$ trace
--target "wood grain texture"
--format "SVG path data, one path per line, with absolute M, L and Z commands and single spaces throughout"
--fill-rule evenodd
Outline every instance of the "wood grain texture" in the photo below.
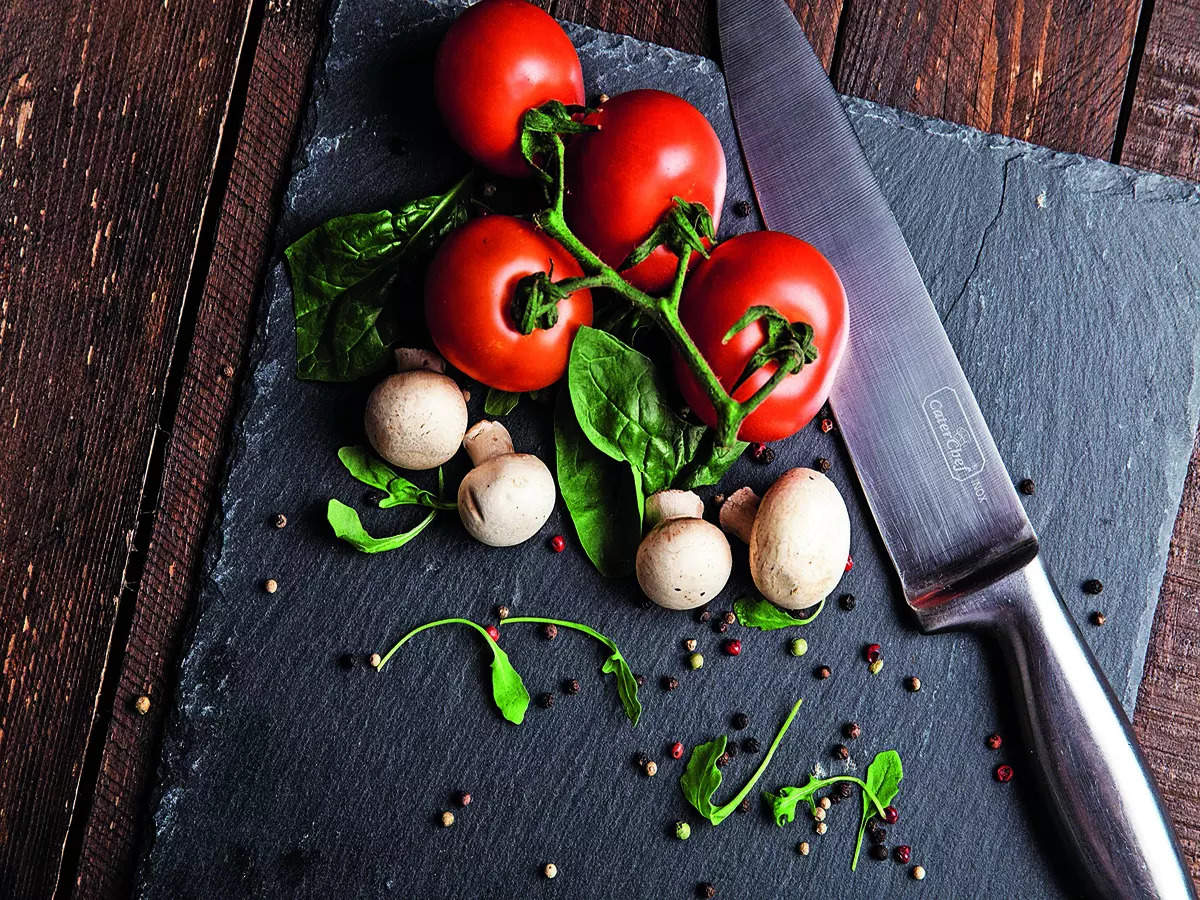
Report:
M 50 8 L 36 0 L 10 0 L 0 6 L 0 261 L 0 626 L 4 654 L 0 717 L 0 897 L 46 897 L 54 888 L 107 654 L 139 500 L 217 143 L 246 17 L 244 0 L 172 4 L 159 0 L 103 5 L 74 0 Z
M 130 894 L 138 847 L 149 827 L 148 796 L 158 762 L 161 734 L 172 695 L 178 654 L 221 475 L 249 338 L 263 261 L 267 257 L 307 87 L 309 62 L 318 37 L 323 0 L 297 0 L 284 6 L 268 6 L 252 61 L 244 110 L 215 235 L 211 261 L 195 318 L 195 326 L 163 465 L 160 496 L 113 708 L 100 713 L 108 718 L 104 749 L 82 845 L 73 894 L 79 897 L 121 897 Z M 152 698 L 150 713 L 141 717 L 131 705 L 139 694 Z
M 1127 127 L 1121 162 L 1142 168 L 1174 174 L 1195 180 L 1200 179 L 1200 0 L 1159 0 L 1155 4 L 1139 69 L 1132 108 Z
M 850 0 L 842 19 L 842 54 L 835 81 L 841 91 L 930 116 L 935 116 L 1065 150 L 1108 159 L 1114 143 L 1141 0 L 1114 0 L 1098 3 L 1069 0 L 877 0 Z

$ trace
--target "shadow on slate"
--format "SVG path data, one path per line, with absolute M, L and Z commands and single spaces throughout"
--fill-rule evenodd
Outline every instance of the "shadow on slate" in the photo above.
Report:
M 546 538 L 571 531 L 560 506 L 536 540 L 500 551 L 470 542 L 449 514 L 401 552 L 365 557 L 334 541 L 322 518 L 331 495 L 365 510 L 364 488 L 341 471 L 335 448 L 361 441 L 359 411 L 369 385 L 335 386 L 296 381 L 290 291 L 279 263 L 266 280 L 254 360 L 182 672 L 140 884 L 141 896 L 691 897 L 696 881 L 715 881 L 720 897 L 762 898 L 801 890 L 834 897 L 1062 895 L 1069 883 L 1048 868 L 1058 853 L 1044 822 L 990 652 L 969 635 L 919 636 L 906 612 L 837 438 L 813 427 L 781 445 L 770 468 L 742 461 L 724 483 L 764 488 L 784 469 L 826 456 L 851 507 L 855 568 L 839 588 L 859 597 L 853 613 L 832 604 L 804 633 L 812 650 L 800 660 L 785 652 L 791 634 L 733 629 L 745 648 L 736 660 L 719 653 L 719 637 L 685 615 L 637 608 L 635 584 L 602 580 L 569 538 L 567 553 L 550 553 Z M 1080 621 L 1099 603 L 1110 624 L 1084 631 L 1126 706 L 1132 709 L 1197 415 L 1197 330 L 1200 325 L 1200 200 L 1195 187 L 850 100 L 848 108 L 1015 478 L 1033 476 L 1039 487 L 1026 504 L 1070 609 Z M 279 249 L 327 216 L 388 206 L 447 186 L 466 165 L 432 122 L 428 64 L 453 8 L 415 0 L 343 0 L 336 4 L 279 230 Z M 902 866 L 865 859 L 850 873 L 858 800 L 832 808 L 825 838 L 802 822 L 778 830 L 758 804 L 715 829 L 688 813 L 675 781 L 683 768 L 665 750 L 676 739 L 691 747 L 726 730 L 731 713 L 744 710 L 764 747 L 797 696 L 806 703 L 760 786 L 802 783 L 809 769 L 861 772 L 876 751 L 896 747 L 907 769 L 889 842 L 909 844 L 930 875 L 920 888 Z M 518 612 L 578 619 L 611 634 L 646 681 L 642 724 L 630 729 L 594 641 L 565 631 L 548 643 L 529 625 L 505 628 L 502 640 L 534 696 L 576 676 L 583 690 L 511 727 L 498 716 L 486 691 L 487 653 L 468 629 L 440 629 L 418 636 L 382 673 L 338 667 L 342 653 L 382 650 L 411 625 L 451 614 L 486 621 L 501 601 Z M 652 86 L 683 94 L 709 115 L 731 157 L 728 205 L 749 196 L 718 69 L 711 61 L 572 25 L 591 93 Z M 548 410 L 526 399 L 508 419 L 519 448 L 553 458 Z M 401 531 L 421 515 L 413 510 L 366 511 L 363 519 L 375 534 Z M 849 763 L 834 762 L 828 753 L 845 719 L 863 724 Z M 447 830 L 436 822 L 461 789 L 476 798 Z M 885 647 L 884 672 L 870 677 L 860 655 L 868 640 Z M 707 665 L 686 672 L 680 639 L 696 636 Z M 742 752 L 723 772 L 739 788 L 758 758 Z M 659 760 L 659 776 L 646 779 L 629 762 L 637 750 Z M 726 608 L 747 583 L 743 562 L 716 608 Z M 1017 780 L 1001 786 L 990 775 L 1000 761 L 1015 765 Z M 986 750 L 983 737 L 1000 727 L 1009 737 L 1001 753 Z M 1104 579 L 1103 596 L 1085 597 L 1077 585 L 1090 576 Z M 689 842 L 667 836 L 675 818 L 693 822 Z M 759 226 L 726 211 L 725 234 Z M 667 695 L 656 684 L 668 672 L 683 684 Z M 925 688 L 909 695 L 901 680 L 918 673 Z M 479 418 L 484 391 L 473 385 L 472 415 Z M 821 683 L 810 673 L 824 662 L 835 674 Z M 552 860 L 560 871 L 552 884 L 538 874 Z M 282 531 L 267 524 L 281 510 L 292 522 Z M 279 580 L 278 594 L 260 591 L 264 577 Z M 800 839 L 813 843 L 807 859 L 793 851 Z

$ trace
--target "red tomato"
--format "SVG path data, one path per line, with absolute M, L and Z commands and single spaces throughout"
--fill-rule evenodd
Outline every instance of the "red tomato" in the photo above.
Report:
M 750 441 L 770 441 L 789 437 L 808 423 L 826 401 L 846 347 L 848 308 L 843 286 L 829 261 L 810 244 L 782 232 L 759 231 L 741 235 L 721 243 L 690 275 L 679 306 L 682 322 L 726 389 L 734 384 L 765 337 L 762 325 L 754 322 L 723 345 L 722 338 L 751 305 L 769 305 L 793 322 L 802 321 L 813 326 L 818 359 L 783 380 L 759 407 L 743 422 L 738 437 Z M 713 407 L 686 365 L 676 355 L 675 368 L 684 399 L 704 422 L 713 425 L 716 419 Z M 771 362 L 750 377 L 734 394 L 735 399 L 745 400 L 770 377 L 777 367 Z
M 520 120 L 525 111 L 555 99 L 569 105 L 582 105 L 585 99 L 580 61 L 568 36 L 549 14 L 525 0 L 484 0 L 463 12 L 444 36 L 436 56 L 434 79 L 437 104 L 451 136 L 472 158 L 493 171 L 512 177 L 528 177 L 533 171 L 521 155 L 519 144 Z
M 552 272 L 555 281 L 584 274 L 574 259 L 561 246 L 523 220 L 498 214 L 472 220 L 452 233 L 439 248 L 426 275 L 425 300 L 426 318 L 435 346 L 452 365 L 483 384 L 505 391 L 518 392 L 543 388 L 557 381 L 565 372 L 571 342 L 579 328 L 592 322 L 592 299 L 588 290 L 576 291 L 558 303 L 559 319 L 551 329 L 536 329 L 526 336 L 516 329 L 510 310 L 518 280 L 536 272 Z
M 618 267 L 649 234 L 671 207 L 675 196 L 705 205 L 718 223 L 726 191 L 726 160 L 720 141 L 703 114 L 685 100 L 658 90 L 636 90 L 607 99 L 586 121 L 601 126 L 601 130 L 576 136 L 568 147 L 566 218 L 574 233 L 610 266 Z M 634 285 L 653 294 L 663 292 L 673 281 L 678 257 L 660 246 L 650 257 L 623 274 Z

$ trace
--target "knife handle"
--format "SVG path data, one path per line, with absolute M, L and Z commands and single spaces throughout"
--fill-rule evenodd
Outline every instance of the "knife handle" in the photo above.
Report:
M 1070 616 L 1042 562 L 1037 557 L 1025 567 L 991 585 L 974 598 L 962 598 L 961 611 L 973 610 L 970 623 L 994 632 L 1007 660 L 1026 741 L 1052 806 L 1060 833 L 1077 855 L 1082 874 L 1090 885 L 1089 897 L 1196 899 L 1194 886 L 1172 828 L 1120 705 Z

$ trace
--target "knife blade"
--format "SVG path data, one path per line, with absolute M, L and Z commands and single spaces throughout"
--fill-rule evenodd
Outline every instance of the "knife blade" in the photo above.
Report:
M 830 399 L 857 476 L 908 602 L 925 631 L 966 626 L 992 632 L 1008 661 L 1026 738 L 1065 839 L 1075 851 L 1089 885 L 1101 897 L 1196 897 L 1174 835 L 1121 709 L 1039 559 L 1037 540 L 915 263 L 843 108 L 842 103 L 785 0 L 718 0 L 718 26 L 722 60 L 735 125 L 756 198 L 766 225 L 813 243 L 831 262 L 845 286 L 850 312 L 848 349 Z

